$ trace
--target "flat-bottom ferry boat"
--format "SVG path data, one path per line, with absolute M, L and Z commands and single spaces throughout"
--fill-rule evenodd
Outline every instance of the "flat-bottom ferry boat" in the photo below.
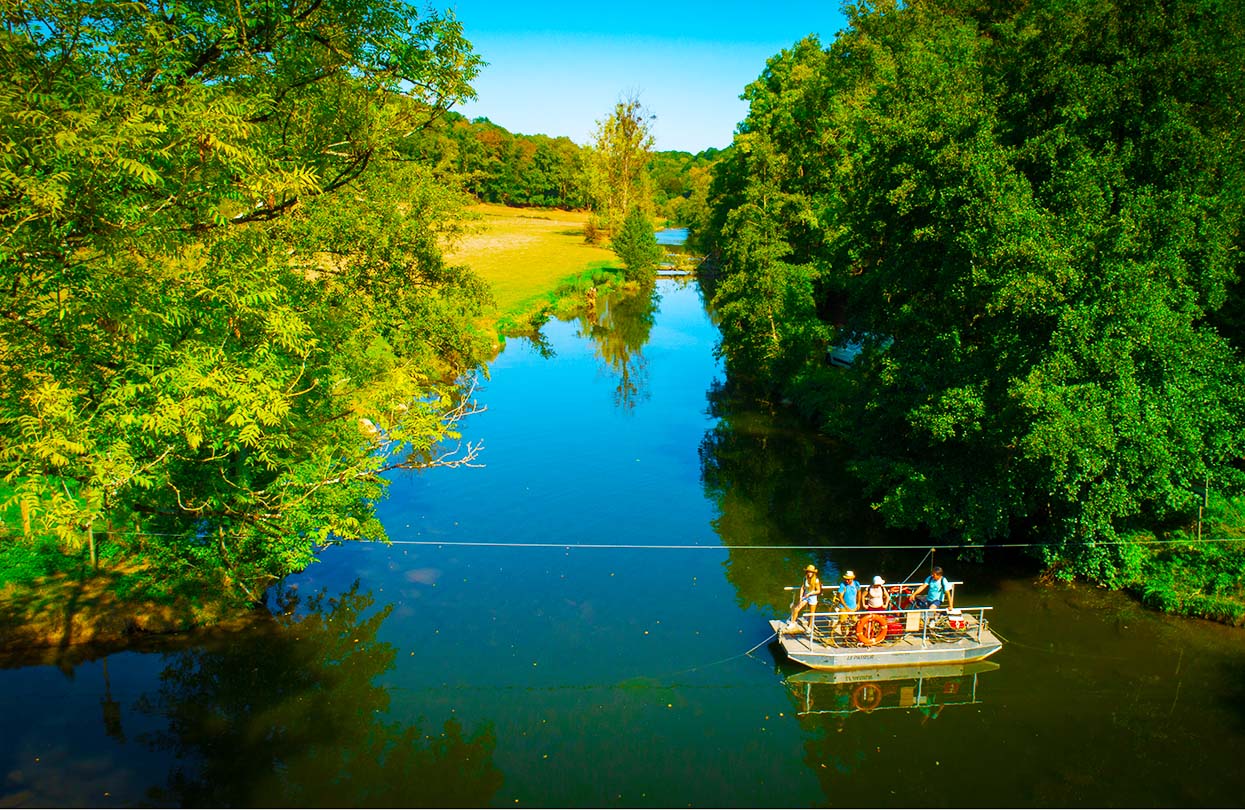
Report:
M 916 608 L 907 606 L 907 595 L 921 583 L 903 583 L 889 587 L 899 607 L 876 611 L 871 610 L 814 612 L 810 609 L 794 624 L 778 619 L 769 621 L 780 645 L 790 660 L 817 670 L 846 670 L 866 668 L 907 667 L 943 664 L 964 664 L 983 660 L 997 652 L 1004 644 L 990 629 L 986 614 L 992 608 L 983 606 L 955 608 Z M 835 589 L 824 589 L 827 594 Z

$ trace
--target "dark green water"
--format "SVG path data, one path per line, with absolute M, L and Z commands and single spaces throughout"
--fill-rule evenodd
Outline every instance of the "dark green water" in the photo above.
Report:
M 1245 792 L 1239 752 L 1245 740 L 1245 645 L 1240 630 L 1157 616 L 1112 593 L 1038 586 L 1016 560 L 971 565 L 939 552 L 938 559 L 963 586 L 956 600 L 995 605 L 994 625 L 1008 640 L 993 671 L 957 677 L 882 682 L 865 690 L 811 682 L 764 646 L 749 656 L 810 559 L 832 580 L 841 566 L 898 580 L 921 562 L 925 550 L 852 549 L 848 546 L 923 545 L 922 537 L 884 531 L 857 500 L 832 447 L 771 408 L 732 398 L 713 355 L 716 334 L 695 286 L 661 281 L 658 301 L 604 302 L 596 319 L 547 325 L 545 352 L 524 340 L 511 341 L 478 393 L 487 410 L 465 425 L 466 437 L 485 442 L 483 469 L 437 470 L 398 478 L 381 510 L 395 545 L 339 547 L 273 597 L 281 612 L 271 628 L 165 652 L 127 652 L 65 668 L 29 667 L 0 671 L 0 806 L 259 805 L 731 806 L 1236 806 Z M 584 543 L 699 545 L 695 550 L 566 548 Z M 833 546 L 833 551 L 727 550 L 741 544 Z M 409 544 L 429 542 L 552 543 L 551 548 Z

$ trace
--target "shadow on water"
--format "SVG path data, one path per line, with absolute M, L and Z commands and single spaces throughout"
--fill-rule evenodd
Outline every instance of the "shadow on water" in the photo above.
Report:
M 1221 666 L 1223 680 L 1227 685 L 1222 695 L 1221 702 L 1226 714 L 1232 718 L 1234 726 L 1238 733 L 1245 734 L 1245 654 L 1238 654 L 1234 659 L 1224 662 Z
M 862 498 L 857 482 L 845 472 L 842 447 L 810 430 L 786 409 L 760 401 L 728 384 L 715 386 L 707 395 L 711 414 L 718 420 L 705 434 L 699 449 L 702 480 L 706 494 L 717 505 L 718 516 L 712 525 L 725 546 L 844 546 L 923 545 L 922 537 L 888 529 Z M 883 551 L 865 553 L 855 548 L 829 549 L 779 551 L 732 549 L 725 566 L 741 607 L 785 608 L 787 596 L 774 583 L 798 584 L 800 570 L 810 562 L 818 566 L 825 584 L 836 582 L 843 569 L 863 569 L 866 562 L 891 579 L 914 566 L 922 553 Z
M 655 285 L 649 284 L 636 293 L 605 296 L 593 303 L 579 318 L 579 334 L 590 339 L 604 370 L 616 379 L 614 401 L 618 407 L 629 410 L 649 397 L 647 362 L 642 352 L 649 339 L 655 320 L 660 297 Z
M 195 806 L 476 806 L 488 805 L 503 780 L 491 757 L 497 741 L 490 726 L 470 735 L 453 718 L 433 733 L 385 719 L 390 694 L 375 681 L 394 666 L 395 648 L 377 640 L 377 632 L 393 607 L 374 610 L 373 596 L 356 585 L 333 599 L 322 592 L 304 600 L 289 588 L 278 595 L 278 625 L 269 632 L 243 635 L 226 646 L 193 649 L 170 656 L 157 692 L 139 697 L 136 711 L 155 718 L 163 728 L 141 736 L 149 747 L 174 753 L 177 763 L 164 786 L 149 791 L 150 801 Z

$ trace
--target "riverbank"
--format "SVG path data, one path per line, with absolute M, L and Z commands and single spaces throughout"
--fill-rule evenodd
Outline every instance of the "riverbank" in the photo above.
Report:
M 36 659 L 45 663 L 78 660 L 91 654 L 133 648 L 144 643 L 199 632 L 208 627 L 223 632 L 248 626 L 267 612 L 243 609 L 209 593 L 185 593 L 153 579 L 142 566 L 132 561 L 105 558 L 96 569 L 85 560 L 50 553 L 9 543 L 0 557 L 4 575 L 0 581 L 0 667 L 14 659 L 24 664 Z
M 47 650 L 49 654 L 74 648 L 125 648 L 146 639 L 192 633 L 248 621 L 247 612 L 207 595 L 151 593 L 142 571 L 131 563 L 105 557 L 96 571 L 87 563 L 85 548 L 79 560 L 45 550 L 37 543 L 28 548 L 12 544 L 0 552 L 0 640 L 5 650 Z M 567 317 L 588 306 L 598 294 L 626 286 L 616 258 L 611 250 L 584 241 L 587 212 L 510 207 L 479 203 L 469 209 L 475 225 L 445 252 L 448 263 L 468 265 L 490 286 L 496 305 L 492 325 L 500 335 L 531 334 L 552 315 Z M 5 526 L 20 526 L 18 514 L 5 514 Z M 101 535 L 101 550 L 115 551 Z
M 490 285 L 496 304 L 496 326 L 500 335 L 529 333 L 552 314 L 567 314 L 585 303 L 590 288 L 621 286 L 623 280 L 620 265 L 612 250 L 585 241 L 584 230 L 588 220 L 588 212 L 509 207 L 495 204 L 477 204 L 467 209 L 474 219 L 467 236 L 461 238 L 446 251 L 446 262 L 466 265 Z

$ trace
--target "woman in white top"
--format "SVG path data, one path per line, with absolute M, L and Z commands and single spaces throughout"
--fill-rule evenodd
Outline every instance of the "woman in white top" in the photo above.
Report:
M 864 597 L 865 609 L 872 611 L 884 610 L 890 607 L 890 594 L 884 586 L 886 581 L 880 576 L 875 576 L 871 584 L 865 591 Z

